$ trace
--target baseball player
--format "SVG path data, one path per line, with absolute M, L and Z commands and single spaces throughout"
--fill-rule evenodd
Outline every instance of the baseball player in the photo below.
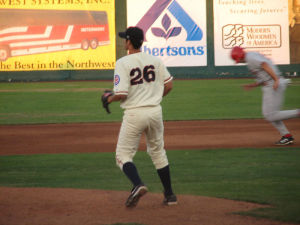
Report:
M 249 70 L 254 74 L 256 78 L 256 82 L 254 83 L 244 85 L 244 90 L 249 90 L 253 88 L 258 86 L 262 86 L 263 97 L 262 102 L 262 112 L 266 120 L 268 121 L 278 130 L 282 137 L 275 145 L 288 145 L 293 143 L 294 139 L 290 132 L 288 130 L 282 120 L 290 119 L 291 118 L 300 117 L 300 109 L 280 111 L 284 100 L 284 94 L 287 86 L 291 81 L 282 77 L 280 72 L 276 65 L 275 65 L 267 58 L 261 54 L 257 52 L 245 52 L 243 48 L 239 47 L 234 47 L 231 51 L 231 58 L 237 63 L 246 63 Z
M 130 27 L 124 32 L 120 32 L 119 36 L 125 39 L 125 47 L 129 54 L 117 60 L 114 73 L 114 86 L 113 93 L 104 93 L 104 99 L 107 95 L 107 104 L 116 101 L 120 101 L 120 107 L 124 109 L 124 114 L 122 124 L 120 129 L 116 151 L 116 163 L 133 184 L 133 188 L 126 202 L 126 207 L 132 207 L 136 206 L 140 198 L 147 193 L 148 189 L 142 181 L 133 162 L 133 158 L 137 151 L 142 133 L 145 133 L 147 144 L 147 152 L 150 156 L 159 176 L 164 188 L 164 204 L 169 205 L 177 204 L 177 199 L 172 189 L 168 159 L 164 147 L 163 135 L 164 130 L 161 104 L 162 98 L 169 93 L 172 88 L 172 77 L 160 59 L 140 51 L 144 38 L 143 31 L 137 27 Z

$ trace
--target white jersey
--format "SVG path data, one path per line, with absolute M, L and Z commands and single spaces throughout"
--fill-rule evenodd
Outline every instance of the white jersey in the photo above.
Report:
M 126 100 L 120 102 L 120 108 L 127 109 L 140 107 L 147 106 L 154 106 L 159 105 L 162 99 L 163 95 L 164 88 L 164 84 L 172 80 L 173 78 L 168 71 L 161 60 L 157 57 L 141 52 L 133 54 L 131 54 L 123 57 L 117 60 L 114 73 L 114 91 L 115 95 L 127 95 Z
M 245 60 L 247 64 L 248 69 L 256 76 L 256 81 L 259 83 L 266 83 L 266 85 L 269 85 L 274 82 L 273 81 L 272 77 L 264 70 L 261 68 L 261 64 L 264 62 L 268 64 L 279 78 L 281 74 L 278 68 L 267 58 L 261 54 L 256 52 L 248 52 L 246 55 Z

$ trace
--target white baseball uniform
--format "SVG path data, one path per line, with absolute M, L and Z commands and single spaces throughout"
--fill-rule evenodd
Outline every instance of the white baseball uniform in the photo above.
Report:
M 262 107 L 262 111 L 265 118 L 272 123 L 274 127 L 278 130 L 281 135 L 283 136 L 289 133 L 286 127 L 282 121 L 286 119 L 297 117 L 299 114 L 298 110 L 288 110 L 280 111 L 283 104 L 284 98 L 284 94 L 288 83 L 288 79 L 281 77 L 281 73 L 277 67 L 277 66 L 273 64 L 270 60 L 261 54 L 256 52 L 248 52 L 246 55 L 245 60 L 247 64 L 248 69 L 256 76 L 256 81 L 263 84 L 262 90 L 263 92 Z M 260 67 L 263 62 L 267 63 L 272 69 L 278 77 L 280 79 L 278 88 L 275 91 L 273 88 L 274 81 L 270 75 Z
M 138 149 L 142 133 L 145 132 L 147 144 L 147 150 L 157 170 L 168 165 L 168 161 L 164 147 L 163 135 L 164 130 L 162 114 L 162 109 L 160 103 L 163 97 L 164 84 L 171 81 L 173 78 L 168 71 L 160 59 L 142 52 L 121 57 L 116 63 L 114 75 L 114 91 L 115 95 L 127 95 L 126 99 L 119 104 L 124 110 L 124 114 L 116 149 L 116 160 L 117 164 L 121 169 L 126 162 L 132 162 L 134 156 Z

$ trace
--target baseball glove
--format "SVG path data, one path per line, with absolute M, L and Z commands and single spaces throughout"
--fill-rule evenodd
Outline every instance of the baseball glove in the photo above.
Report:
M 105 90 L 101 97 L 102 104 L 104 109 L 105 109 L 107 113 L 111 113 L 109 108 L 109 104 L 110 104 L 108 101 L 108 97 L 114 95 L 113 91 L 109 90 Z

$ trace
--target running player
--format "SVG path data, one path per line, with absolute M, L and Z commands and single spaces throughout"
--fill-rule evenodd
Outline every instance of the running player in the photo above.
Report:
M 114 94 L 108 98 L 108 102 L 120 101 L 120 107 L 124 109 L 124 114 L 116 149 L 116 163 L 133 184 L 133 188 L 126 202 L 126 207 L 132 207 L 136 206 L 139 200 L 148 190 L 144 183 L 143 183 L 133 162 L 133 158 L 137 151 L 142 133 L 144 132 L 146 136 L 147 146 L 147 152 L 150 156 L 159 176 L 164 188 L 164 204 L 169 205 L 177 204 L 177 199 L 172 190 L 169 165 L 164 145 L 163 135 L 164 130 L 161 104 L 162 98 L 170 92 L 172 88 L 172 77 L 160 59 L 140 51 L 144 38 L 143 31 L 137 27 L 130 27 L 124 32 L 120 32 L 119 36 L 125 39 L 125 47 L 129 54 L 117 60 L 114 73 Z
M 248 68 L 252 74 L 256 75 L 256 82 L 254 83 L 244 85 L 244 90 L 249 90 L 253 88 L 258 86 L 262 86 L 263 95 L 262 104 L 262 112 L 266 120 L 272 123 L 274 127 L 278 130 L 282 137 L 276 144 L 279 145 L 284 145 L 293 144 L 294 138 L 286 127 L 282 120 L 290 119 L 291 118 L 300 117 L 300 109 L 280 111 L 284 100 L 284 94 L 288 83 L 290 83 L 290 79 L 286 79 L 281 76 L 281 73 L 277 67 L 267 58 L 261 54 L 257 52 L 245 52 L 243 48 L 239 47 L 234 47 L 231 52 L 231 58 L 237 63 L 246 63 Z

